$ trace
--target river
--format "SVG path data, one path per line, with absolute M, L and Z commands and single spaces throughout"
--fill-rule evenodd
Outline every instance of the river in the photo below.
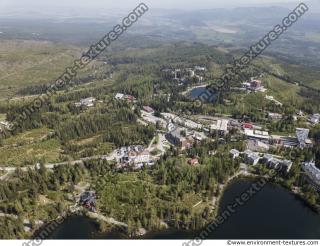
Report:
M 263 189 L 244 205 L 238 208 L 235 213 L 216 230 L 209 235 L 208 239 L 320 239 L 320 216 L 307 206 L 299 199 L 284 189 L 276 185 L 271 184 L 267 184 Z M 121 233 L 109 233 L 105 235 L 99 235 L 97 232 L 97 227 L 94 221 L 88 219 L 83 217 L 71 217 L 64 222 L 51 236 L 52 239 L 114 239 L 125 238 Z M 227 187 L 221 200 L 220 211 L 222 211 L 230 204 L 234 203 L 235 199 L 251 185 L 253 181 L 249 180 L 236 180 Z M 170 229 L 165 231 L 149 233 L 143 238 L 152 239 L 190 239 L 196 236 L 200 232 L 190 232 L 174 230 Z

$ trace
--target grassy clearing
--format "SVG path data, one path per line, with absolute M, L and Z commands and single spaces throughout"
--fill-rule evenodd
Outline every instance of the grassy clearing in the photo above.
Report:
M 36 129 L 24 132 L 12 137 L 3 140 L 3 144 L 6 145 L 14 145 L 12 144 L 23 145 L 28 143 L 37 142 L 43 140 L 49 133 L 50 132 L 49 129 L 45 128 L 38 128 L 40 129 Z
M 6 120 L 6 114 L 0 114 L 0 121 L 2 121 Z
M 54 139 L 50 139 L 45 141 L 16 147 L 4 147 L 0 148 L 1 161 L 0 165 L 5 166 L 23 166 L 30 163 L 34 163 L 40 160 L 45 160 L 43 161 L 52 163 L 61 161 L 59 158 L 62 151 L 59 141 Z
M 302 99 L 298 94 L 300 87 L 297 85 L 291 84 L 279 79 L 274 77 L 275 76 L 268 76 L 262 79 L 265 87 L 268 89 L 267 94 L 269 95 L 276 96 L 274 97 L 280 100 L 287 101 L 289 101 L 288 102 L 293 100 L 295 101 L 299 100 L 300 102 Z
M 75 58 L 79 56 L 80 50 L 74 47 L 65 47 L 48 42 L 38 41 L 0 41 L 0 87 L 0 96 L 6 98 L 11 96 L 20 88 L 30 85 L 49 83 L 56 79 L 64 70 L 64 69 L 72 64 Z

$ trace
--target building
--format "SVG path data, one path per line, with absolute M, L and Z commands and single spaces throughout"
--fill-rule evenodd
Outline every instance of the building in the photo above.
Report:
M 168 124 L 166 120 L 162 118 L 154 116 L 155 115 L 151 113 L 151 114 L 146 112 L 143 110 L 141 110 L 141 115 L 144 121 L 145 121 L 152 124 L 157 125 L 157 122 L 162 128 L 166 128 Z
M 95 192 L 91 191 L 85 191 L 80 195 L 79 204 L 90 210 L 94 212 L 96 211 L 96 196 Z
M 250 84 L 250 89 L 255 91 L 261 89 L 262 85 L 262 81 L 260 80 L 251 79 Z
M 121 93 L 117 93 L 115 97 L 115 99 L 119 100 L 123 100 L 125 95 Z
M 93 97 L 88 97 L 90 98 L 81 99 L 79 103 L 75 103 L 75 106 L 79 107 L 81 106 L 92 107 L 94 106 L 94 102 L 97 100 Z
M 244 123 L 243 125 L 242 123 L 242 128 L 245 129 L 253 129 L 254 128 L 253 124 L 248 123 Z
M 269 133 L 265 131 L 255 130 L 250 129 L 246 129 L 245 128 L 244 133 L 247 137 L 249 139 L 256 140 L 260 140 L 260 141 L 269 143 L 270 139 Z
M 0 130 L 2 128 L 9 129 L 11 127 L 11 123 L 7 121 L 0 121 Z
M 178 127 L 172 131 L 166 134 L 166 137 L 168 141 L 174 145 L 178 146 L 182 149 L 190 148 L 191 147 L 191 143 L 190 140 L 187 139 L 186 136 L 182 136 L 182 132 L 186 130 Z
M 141 152 L 136 154 L 135 158 L 132 160 L 134 164 L 143 163 L 149 163 L 151 160 L 150 152 L 145 150 Z
M 297 128 L 296 131 L 296 135 L 298 142 L 300 148 L 304 148 L 310 146 L 312 143 L 310 139 L 308 138 L 310 130 L 309 129 L 301 128 Z
M 247 150 L 244 152 L 245 158 L 245 162 L 248 164 L 257 165 L 260 159 L 260 156 L 256 153 L 251 151 L 251 150 Z
M 240 153 L 238 150 L 234 149 L 232 149 L 232 151 L 231 149 L 229 153 L 231 154 L 231 155 L 233 159 L 235 159 L 239 157 Z
M 143 106 L 143 110 L 148 113 L 154 113 L 154 109 L 150 108 L 152 107 L 147 106 Z
M 141 166 L 152 163 L 152 158 L 150 152 L 144 149 L 144 147 L 140 145 L 135 145 L 131 146 L 125 147 L 118 148 L 120 149 L 115 150 L 116 159 L 119 163 L 124 164 L 131 164 L 137 166 L 135 167 Z
M 276 159 L 273 155 L 267 154 L 266 153 L 263 157 L 262 162 L 269 168 L 280 170 L 282 170 L 288 172 L 290 171 L 293 164 L 292 161 L 288 160 L 281 160 L 277 158 Z
M 120 93 L 117 93 L 115 96 L 116 99 L 119 100 L 126 100 L 132 102 L 136 100 L 136 98 L 134 96 Z
M 199 163 L 198 159 L 196 158 L 192 158 L 194 159 L 190 159 L 188 162 L 189 165 L 194 166 L 198 165 Z
M 313 114 L 310 118 L 309 120 L 312 124 L 317 125 L 315 124 L 319 124 L 320 120 L 320 114 L 316 113 L 318 114 Z
M 136 98 L 134 96 L 130 95 L 125 95 L 124 98 L 126 100 L 132 102 L 136 100 Z
M 198 130 L 202 129 L 202 124 L 200 124 L 196 122 L 186 119 L 184 119 L 183 122 L 185 124 L 182 124 L 186 127 L 190 129 Z
M 212 123 L 210 126 L 210 132 L 218 132 L 220 134 L 228 134 L 228 128 L 229 120 L 221 119 L 223 120 L 216 120 L 213 125 Z
M 306 175 L 316 184 L 319 186 L 320 186 L 320 171 L 316 166 L 314 161 L 310 161 L 312 162 L 308 162 L 302 163 L 302 168 L 304 172 L 305 170 Z
M 200 142 L 208 138 L 207 137 L 203 132 L 195 132 L 197 131 L 193 132 L 192 136 L 194 140 Z
M 206 71 L 206 67 L 200 66 L 195 66 L 195 71 L 204 72 Z
M 275 113 L 270 113 L 269 111 L 268 116 L 268 118 L 271 120 L 281 120 L 283 116 L 281 114 Z

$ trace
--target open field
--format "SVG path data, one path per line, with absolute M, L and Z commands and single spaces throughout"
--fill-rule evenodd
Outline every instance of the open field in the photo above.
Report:
M 29 144 L 16 147 L 4 147 L 0 148 L 1 161 L 0 165 L 5 166 L 22 166 L 28 163 L 32 163 L 33 164 L 40 160 L 43 160 L 47 162 L 59 162 L 59 157 L 61 153 L 61 146 L 58 140 L 51 139 L 46 141 Z
M 73 63 L 74 59 L 80 55 L 80 51 L 78 48 L 71 46 L 62 46 L 48 42 L 34 41 L 0 41 L 0 87 L 0 97 L 8 98 L 13 95 L 18 90 L 26 86 L 40 84 L 45 84 L 53 81 L 69 66 Z
M 265 87 L 268 88 L 267 94 L 270 95 L 275 96 L 275 98 L 279 98 L 281 100 L 286 101 L 295 100 L 299 100 L 303 99 L 298 95 L 298 93 L 300 89 L 298 85 L 291 84 L 279 79 L 272 76 L 266 76 L 263 80 Z
M 48 135 L 50 131 L 46 128 L 38 128 L 40 129 L 36 129 L 24 132 L 17 135 L 3 140 L 3 145 L 14 145 L 12 144 L 22 145 L 35 142 L 38 142 L 42 140 Z

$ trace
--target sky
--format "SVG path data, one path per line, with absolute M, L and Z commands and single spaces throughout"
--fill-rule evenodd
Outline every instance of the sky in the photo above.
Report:
M 0 0 L 0 9 L 4 10 L 8 10 L 19 9 L 25 8 L 29 10 L 32 8 L 36 10 L 44 8 L 55 8 L 59 7 L 63 8 L 67 7 L 80 8 L 84 8 L 91 7 L 89 8 L 120 9 L 118 8 L 132 9 L 141 2 L 139 1 L 145 2 L 149 6 L 153 8 L 178 9 L 206 9 L 210 8 L 233 7 L 250 5 L 265 4 L 270 4 L 280 2 L 297 2 L 297 0 L 139 0 L 78 0 Z

